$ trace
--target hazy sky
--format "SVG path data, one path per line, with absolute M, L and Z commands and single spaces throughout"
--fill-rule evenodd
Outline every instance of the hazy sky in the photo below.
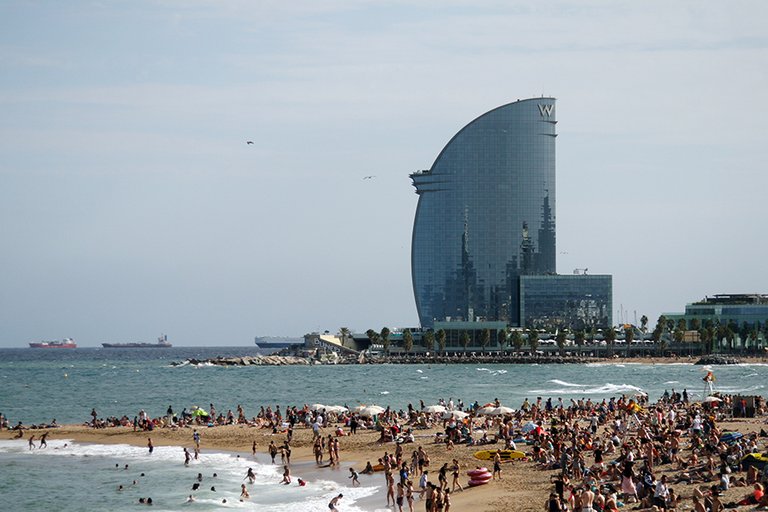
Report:
M 257 335 L 295 335 L 347 326 L 355 330 L 418 325 L 410 277 L 410 238 L 417 199 L 407 174 L 430 166 L 450 137 L 475 117 L 503 103 L 543 94 L 558 98 L 557 205 L 558 271 L 567 274 L 577 267 L 614 275 L 614 306 L 655 320 L 662 311 L 681 311 L 686 303 L 716 293 L 767 292 L 765 216 L 768 92 L 768 2 L 568 1 L 242 1 L 20 2 L 4 0 L 0 10 L 0 346 L 24 346 L 28 341 L 73 337 L 84 347 L 107 341 L 151 341 L 163 331 L 177 345 L 247 345 Z

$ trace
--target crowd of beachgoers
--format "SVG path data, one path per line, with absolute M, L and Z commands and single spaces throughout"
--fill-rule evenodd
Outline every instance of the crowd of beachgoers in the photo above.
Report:
M 132 416 L 100 418 L 95 409 L 83 426 L 95 430 L 119 427 L 151 437 L 153 431 L 212 428 L 234 426 L 281 436 L 281 442 L 251 449 L 268 451 L 274 464 L 278 455 L 284 468 L 282 483 L 291 483 L 290 456 L 296 433 L 319 467 L 340 466 L 340 448 L 350 439 L 366 433 L 367 445 L 354 444 L 354 450 L 367 456 L 365 467 L 349 468 L 351 485 L 359 484 L 359 473 L 383 473 L 388 505 L 399 511 L 448 512 L 453 492 L 461 492 L 463 472 L 482 469 L 482 462 L 470 456 L 481 446 L 492 454 L 487 463 L 493 467 L 490 483 L 536 467 L 549 482 L 550 494 L 534 507 L 519 506 L 520 510 L 616 512 L 621 507 L 655 511 L 691 509 L 697 512 L 718 512 L 726 508 L 753 507 L 768 510 L 768 497 L 763 493 L 768 480 L 768 438 L 765 400 L 758 396 L 749 405 L 741 398 L 723 395 L 709 397 L 703 402 L 692 402 L 686 392 L 671 392 L 652 403 L 645 394 L 597 400 L 549 398 L 527 399 L 513 410 L 497 400 L 484 404 L 441 399 L 436 405 L 417 404 L 398 410 L 392 408 L 327 406 L 320 404 L 284 407 L 263 406 L 250 419 L 241 405 L 222 413 L 211 403 L 207 409 L 193 407 L 177 413 L 169 406 L 164 416 L 151 417 L 143 410 Z M 14 426 L 0 414 L 0 423 L 21 438 L 28 427 L 20 422 Z M 511 450 L 525 453 L 507 466 L 500 456 Z M 195 456 L 199 455 L 199 433 L 196 442 Z

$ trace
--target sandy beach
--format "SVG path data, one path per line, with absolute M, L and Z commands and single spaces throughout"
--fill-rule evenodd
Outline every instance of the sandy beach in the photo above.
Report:
M 539 469 L 533 461 L 518 460 L 503 464 L 501 480 L 493 481 L 486 485 L 470 488 L 452 495 L 452 510 L 515 511 L 542 511 L 552 488 L 549 477 L 559 472 Z M 149 432 L 134 432 L 132 427 L 113 427 L 97 429 L 82 425 L 67 425 L 49 430 L 49 439 L 71 439 L 79 442 L 104 444 L 119 443 L 146 446 L 148 436 L 156 446 L 167 445 L 193 447 L 192 428 L 159 428 Z M 201 457 L 205 456 L 205 450 L 237 452 L 250 455 L 253 441 L 257 441 L 257 453 L 266 454 L 270 440 L 280 445 L 286 437 L 284 433 L 272 434 L 271 430 L 242 425 L 198 427 L 201 437 Z M 444 430 L 440 427 L 426 430 L 417 430 L 415 443 L 404 445 L 406 457 L 419 445 L 423 446 L 431 459 L 430 469 L 431 481 L 436 481 L 437 468 L 458 458 L 464 476 L 467 469 L 492 464 L 476 460 L 473 455 L 480 447 L 457 445 L 449 449 L 442 443 L 434 443 L 435 434 Z M 379 432 L 363 429 L 356 434 L 341 437 L 341 466 L 335 469 L 319 469 L 323 472 L 334 472 L 343 477 L 354 460 L 356 469 L 362 470 L 366 461 L 374 463 L 386 452 L 393 453 L 395 443 L 379 443 Z M 291 445 L 293 449 L 292 461 L 314 463 L 312 452 L 312 429 L 300 427 L 295 429 Z M 717 424 L 722 430 L 737 431 L 747 435 L 768 428 L 765 417 L 746 419 L 733 419 Z M 695 485 L 674 485 L 675 490 L 683 499 L 681 509 L 691 508 L 690 498 Z M 737 487 L 725 492 L 722 501 L 738 501 L 748 492 L 747 488 Z M 385 485 L 382 472 L 370 476 L 361 474 L 361 478 L 379 485 Z M 660 474 L 677 475 L 670 465 L 660 467 Z M 39 437 L 46 429 L 25 431 L 25 440 L 31 433 Z M 0 439 L 14 438 L 15 432 L 2 431 Z M 766 451 L 767 438 L 760 438 L 762 451 Z M 423 503 L 417 499 L 415 509 L 423 511 Z M 384 508 L 384 494 L 380 493 L 381 502 L 377 507 Z M 327 435 L 333 432 L 334 428 L 326 427 L 323 433 Z M 490 445 L 482 448 L 493 449 L 502 445 Z M 465 485 L 468 478 L 463 476 L 460 481 Z M 180 452 L 180 464 L 184 460 Z M 529 446 L 518 449 L 530 450 Z

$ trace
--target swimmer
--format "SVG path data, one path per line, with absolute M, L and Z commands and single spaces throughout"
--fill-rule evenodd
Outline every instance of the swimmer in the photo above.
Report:
M 297 481 L 298 485 L 301 486 L 306 486 L 306 481 L 301 478 L 298 478 Z
M 338 496 L 333 498 L 329 503 L 328 508 L 333 512 L 338 512 L 338 510 L 336 506 L 342 497 L 343 499 L 343 494 L 339 494 Z
M 148 448 L 149 454 L 152 454 L 154 449 L 154 447 L 151 438 L 148 438 L 147 446 Z
M 250 495 L 247 489 L 246 488 L 245 484 L 241 484 L 241 492 L 240 497 L 242 502 L 245 499 L 249 499 L 250 497 Z
M 255 482 L 256 478 L 256 476 L 252 468 L 249 467 L 247 471 L 246 477 L 243 479 L 248 479 L 251 484 Z
M 189 502 L 193 502 L 196 501 L 193 495 L 189 495 L 187 500 L 188 504 Z
M 29 439 L 28 443 L 29 445 L 29 449 L 31 450 L 37 447 L 35 445 L 34 443 L 35 435 L 32 435 Z
M 216 490 L 215 486 L 213 486 L 209 489 L 213 492 L 216 492 Z
M 47 444 L 46 439 L 49 434 L 50 433 L 47 432 L 43 433 L 40 439 L 40 443 L 39 448 L 42 448 L 40 449 L 47 447 Z
M 119 485 L 117 489 L 117 491 L 123 491 L 124 489 L 123 485 Z
M 198 482 L 202 482 L 203 478 L 203 475 L 200 473 L 198 473 L 197 478 Z
M 356 472 L 354 468 L 349 468 L 350 474 L 349 478 L 353 479 L 351 483 L 354 488 L 354 486 L 358 486 L 360 485 L 358 472 Z
M 191 490 L 195 491 L 199 489 L 200 485 L 199 483 L 194 483 L 191 489 Z

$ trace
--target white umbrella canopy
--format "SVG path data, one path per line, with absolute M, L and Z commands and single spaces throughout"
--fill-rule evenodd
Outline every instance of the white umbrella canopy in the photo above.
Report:
M 467 417 L 468 415 L 469 414 L 462 411 L 453 410 L 455 411 L 447 411 L 442 414 L 443 419 L 455 418 L 453 419 L 462 419 Z
M 486 406 L 477 410 L 477 415 L 491 415 L 494 410 L 497 409 L 494 407 Z
M 501 407 L 494 408 L 491 412 L 488 413 L 489 415 L 498 416 L 509 414 L 514 414 L 515 410 L 511 408 L 503 406 L 499 406 Z
M 336 413 L 334 414 L 339 414 L 349 411 L 346 407 L 338 405 L 333 405 L 325 407 L 326 411 Z
M 704 403 L 708 403 L 719 402 L 723 401 L 719 398 L 714 396 L 708 396 L 701 401 Z
M 313 404 L 308 408 L 312 411 L 320 411 L 324 409 L 327 409 L 328 407 L 322 404 L 316 403 L 317 404 Z
M 386 410 L 379 406 L 372 405 L 365 407 L 359 411 L 360 416 L 371 417 L 382 413 Z
M 424 407 L 423 412 L 428 413 L 442 413 L 446 411 L 446 407 L 439 405 L 432 405 Z

